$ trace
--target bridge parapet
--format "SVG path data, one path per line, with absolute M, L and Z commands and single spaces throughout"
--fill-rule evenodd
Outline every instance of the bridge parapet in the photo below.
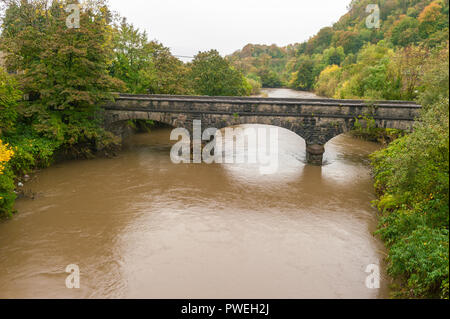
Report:
M 413 102 L 403 101 L 376 101 L 321 99 L 263 98 L 245 97 L 217 97 L 195 96 L 141 95 L 120 94 L 115 101 L 104 104 L 106 112 L 106 125 L 119 121 L 134 119 L 148 119 L 164 123 L 176 127 L 181 127 L 191 130 L 193 120 L 201 120 L 204 127 L 214 127 L 220 129 L 226 127 L 244 124 L 261 124 L 278 126 L 292 131 L 304 138 L 307 144 L 308 161 L 315 164 L 321 164 L 325 144 L 334 137 L 353 129 L 357 120 L 364 123 L 364 119 L 373 119 L 378 127 L 391 128 L 412 131 L 414 121 L 420 113 L 421 106 Z

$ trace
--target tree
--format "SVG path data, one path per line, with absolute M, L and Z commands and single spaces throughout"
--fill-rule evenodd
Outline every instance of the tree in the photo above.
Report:
M 336 47 L 332 47 L 327 49 L 323 52 L 323 59 L 325 64 L 326 62 L 326 65 L 336 65 L 340 66 L 344 60 L 345 59 L 345 55 L 343 47 L 339 47 L 335 48 Z
M 12 129 L 16 121 L 17 115 L 17 106 L 18 102 L 21 97 L 21 92 L 17 89 L 18 85 L 16 81 L 13 77 L 9 75 L 0 67 L 0 136 L 5 132 Z
M 378 232 L 389 247 L 388 270 L 391 275 L 405 281 L 404 286 L 400 291 L 404 297 L 417 298 L 449 298 L 449 122 L 449 60 L 448 45 L 444 48 L 434 52 L 426 59 L 421 58 L 423 66 L 420 77 L 423 81 L 419 101 L 423 107 L 422 114 L 415 124 L 414 132 L 395 141 L 386 148 L 375 153 L 372 157 L 376 189 L 381 196 L 377 205 L 382 214 Z
M 112 29 L 109 23 L 111 15 L 103 0 L 92 0 L 80 6 L 80 28 L 71 28 L 66 24 L 67 14 L 65 10 L 66 6 L 74 1 L 54 1 L 38 0 L 34 1 L 11 1 L 6 9 L 1 38 L 1 49 L 6 53 L 5 62 L 9 71 L 18 71 L 18 79 L 23 92 L 38 100 L 22 104 L 21 115 L 30 122 L 34 130 L 41 136 L 55 140 L 55 148 L 63 144 L 64 149 L 75 155 L 84 156 L 92 151 L 114 143 L 114 139 L 100 127 L 100 120 L 97 116 L 100 102 L 114 98 L 111 92 L 121 89 L 122 82 L 109 76 L 109 68 L 113 55 Z
M 20 70 L 20 80 L 25 93 L 38 93 L 42 103 L 52 110 L 74 109 L 92 106 L 101 101 L 112 97 L 110 92 L 120 84 L 108 74 L 108 66 L 112 57 L 112 31 L 108 23 L 110 13 L 102 0 L 91 1 L 88 6 L 81 7 L 80 22 L 80 28 L 68 28 L 66 24 L 67 14 L 64 9 L 69 2 L 55 0 L 48 5 L 46 1 L 21 2 L 19 8 L 15 7 L 7 10 L 5 20 L 15 22 L 5 23 L 2 38 L 7 55 L 6 62 L 10 69 Z M 16 9 L 25 14 L 17 14 Z M 24 18 L 17 20 L 17 16 Z
M 389 147 L 378 152 L 372 156 L 377 189 L 384 194 L 378 203 L 379 209 L 383 212 L 379 233 L 389 246 L 389 273 L 395 277 L 406 278 L 404 295 L 414 298 L 417 297 L 448 298 L 449 272 L 449 157 L 449 102 L 448 97 L 428 106 L 418 122 L 413 133 L 393 142 Z
M 120 79 L 126 84 L 128 92 L 138 94 L 191 94 L 187 79 L 187 67 L 178 59 L 171 54 L 169 49 L 155 41 L 148 41 L 146 33 L 136 29 L 133 25 L 128 24 L 124 18 L 120 25 L 116 27 L 115 33 L 114 50 L 114 58 L 110 70 L 111 76 Z
M 9 75 L 0 67 L 0 217 L 11 214 L 16 196 L 14 192 L 14 177 L 10 168 L 10 162 L 14 155 L 14 149 L 3 140 L 2 139 L 2 135 L 14 129 L 17 116 L 17 102 L 21 96 L 20 92 L 17 88 L 17 84 L 13 77 Z
M 394 26 L 392 30 L 392 34 L 391 38 L 394 45 L 402 46 L 404 47 L 411 44 L 415 44 L 420 40 L 418 25 L 419 27 L 419 23 L 416 18 L 408 17 L 404 17 Z
M 350 31 L 336 31 L 333 37 L 333 43 L 335 47 L 341 46 L 344 48 L 345 54 L 353 53 L 357 53 L 362 47 L 364 44 L 360 34 L 358 32 Z
M 357 63 L 345 67 L 342 74 L 342 84 L 338 87 L 337 94 L 338 98 L 360 98 L 362 97 L 370 99 L 395 99 L 399 97 L 399 80 L 391 77 L 389 73 L 389 67 L 394 53 L 386 42 L 382 41 L 375 45 L 367 44 L 359 53 L 357 59 Z
M 14 176 L 9 168 L 9 162 L 14 155 L 14 151 L 9 145 L 4 143 L 0 137 L 0 217 L 8 216 L 12 213 L 14 202 L 16 198 L 16 194 L 14 192 L 15 185 L 13 180 Z
M 155 79 L 149 89 L 148 93 L 155 94 L 162 94 L 185 95 L 193 94 L 192 89 L 190 86 L 188 78 L 188 67 L 181 61 L 172 55 L 169 49 L 158 42 L 153 41 L 149 44 L 151 51 L 151 56 L 155 71 Z
M 329 97 L 333 98 L 335 96 L 336 90 L 341 80 L 341 76 L 342 70 L 339 66 L 335 65 L 331 65 L 324 69 L 321 73 L 317 82 L 315 86 L 315 92 L 320 96 Z
M 446 27 L 448 28 L 448 15 L 447 17 L 442 13 L 442 11 L 444 4 L 444 0 L 434 0 L 427 6 L 424 9 L 420 14 L 418 19 L 420 23 L 419 30 L 421 37 L 425 39 L 434 33 Z M 448 3 L 447 5 L 447 9 L 448 11 Z M 447 15 L 449 14 L 447 10 Z
M 125 83 L 128 92 L 138 94 L 148 93 L 150 88 L 156 80 L 156 70 L 152 58 L 153 49 L 151 45 L 148 41 L 147 36 L 145 32 L 141 32 L 132 25 L 127 23 L 125 17 L 114 33 L 114 55 L 113 62 L 110 68 L 110 75 L 121 80 Z
M 249 95 L 251 90 L 250 86 L 240 72 L 231 67 L 229 63 L 215 50 L 213 50 L 206 52 L 201 52 L 196 55 L 190 66 L 189 76 L 194 92 L 199 95 L 220 96 L 236 96 Z
M 425 48 L 411 46 L 406 48 L 402 48 L 396 51 L 394 56 L 392 59 L 390 67 L 391 79 L 397 80 L 400 85 L 400 98 L 406 100 L 414 100 L 417 96 L 419 86 L 421 85 L 422 77 L 424 73 L 424 61 L 427 60 L 429 53 Z
M 446 46 L 441 49 L 434 49 L 427 60 L 424 62 L 423 73 L 421 76 L 422 82 L 418 89 L 420 93 L 419 96 L 419 103 L 424 106 L 435 104 L 444 98 L 449 98 L 449 43 L 447 42 Z
M 330 46 L 333 35 L 333 29 L 329 27 L 325 27 L 320 30 L 317 35 L 311 38 L 306 44 L 305 53 L 309 54 L 318 53 L 322 52 L 324 49 Z
M 310 90 L 313 86 L 315 79 L 314 71 L 315 65 L 314 61 L 308 56 L 303 56 L 297 68 L 297 71 L 293 73 L 290 83 L 291 87 L 303 90 Z
M 276 72 L 272 70 L 268 67 L 263 67 L 265 68 L 261 68 L 258 72 L 258 75 L 261 80 L 262 86 L 266 88 L 274 88 L 281 87 L 283 84 L 279 76 Z

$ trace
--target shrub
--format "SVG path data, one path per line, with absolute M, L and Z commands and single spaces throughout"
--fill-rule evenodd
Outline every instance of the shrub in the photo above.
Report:
M 4 144 L 0 138 L 0 217 L 9 216 L 12 214 L 13 207 L 15 199 L 14 186 L 14 176 L 10 168 L 9 163 L 14 155 L 14 151 L 8 144 Z
M 409 236 L 405 236 L 393 244 L 390 251 L 390 263 L 391 261 L 390 273 L 395 276 L 407 276 L 409 292 L 403 291 L 412 297 L 424 296 L 448 298 L 449 258 L 449 233 L 448 229 L 442 228 L 432 228 L 425 226 L 419 225 Z
M 341 68 L 337 65 L 331 65 L 324 69 L 321 73 L 317 82 L 315 86 L 315 93 L 320 96 L 329 97 L 334 97 L 337 88 L 341 80 L 341 76 L 342 72 Z
M 448 96 L 434 104 L 426 107 L 423 115 L 416 125 L 414 132 L 393 142 L 389 147 L 375 153 L 372 157 L 377 191 L 382 196 L 376 203 L 382 214 L 378 233 L 386 243 L 389 249 L 389 273 L 395 277 L 404 278 L 408 290 L 402 289 L 401 293 L 408 297 L 439 297 L 448 298 L 449 254 L 448 238 L 449 220 L 449 119 Z
M 9 75 L 0 67 L 0 136 L 2 133 L 2 131 L 6 131 L 12 128 L 16 120 L 17 116 L 16 107 L 18 99 L 19 100 L 21 93 L 17 88 L 17 84 L 14 78 Z

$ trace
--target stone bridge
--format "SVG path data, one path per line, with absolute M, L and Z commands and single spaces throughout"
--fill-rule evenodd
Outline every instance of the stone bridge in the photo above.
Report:
M 104 104 L 106 127 L 110 128 L 116 123 L 123 121 L 142 119 L 155 121 L 167 124 L 173 127 L 185 128 L 192 132 L 193 120 L 201 120 L 203 128 L 215 128 L 219 129 L 242 124 L 256 124 L 271 125 L 284 128 L 293 131 L 305 140 L 307 145 L 307 161 L 311 164 L 321 165 L 326 143 L 333 138 L 354 128 L 357 121 L 364 125 L 366 118 L 373 119 L 377 127 L 399 129 L 408 131 L 412 130 L 414 121 L 419 114 L 421 107 L 413 102 L 397 101 L 379 101 L 371 102 L 356 100 L 312 99 L 229 97 L 181 96 L 159 95 L 137 95 L 121 94 L 112 102 Z

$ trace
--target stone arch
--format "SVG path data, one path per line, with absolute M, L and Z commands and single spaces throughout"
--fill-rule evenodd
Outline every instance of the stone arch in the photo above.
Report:
M 361 113 L 362 106 L 355 106 L 355 111 L 351 114 L 346 113 L 342 114 L 338 107 L 333 114 L 318 114 L 314 112 L 308 112 L 298 109 L 298 113 L 293 112 L 283 113 L 270 110 L 266 113 L 262 112 L 253 112 L 240 108 L 234 107 L 230 109 L 225 105 L 204 103 L 204 110 L 197 110 L 202 102 L 183 102 L 182 106 L 178 106 L 167 103 L 163 105 L 153 105 L 151 110 L 146 110 L 142 107 L 138 107 L 133 104 L 129 106 L 119 105 L 109 108 L 105 114 L 105 127 L 114 132 L 114 124 L 130 120 L 153 120 L 177 128 L 186 128 L 192 135 L 193 121 L 200 120 L 202 124 L 202 131 L 207 128 L 215 128 L 220 129 L 237 125 L 250 124 L 269 125 L 283 128 L 293 132 L 305 140 L 307 147 L 307 162 L 321 166 L 326 143 L 333 138 L 341 134 L 348 132 L 354 128 L 357 120 L 355 115 Z M 375 126 L 384 128 L 411 129 L 413 121 L 385 116 L 375 118 Z M 232 113 L 235 109 L 239 113 Z M 364 119 L 358 120 L 363 123 Z M 158 111 L 163 109 L 167 111 Z
M 110 111 L 105 113 L 105 123 L 107 128 L 115 123 L 127 121 L 132 120 L 150 120 L 174 127 L 184 127 L 184 118 L 181 114 L 159 113 L 152 112 L 132 111 Z
M 125 138 L 133 134 L 133 131 L 128 124 L 128 121 L 133 120 L 150 120 L 170 126 L 174 127 L 174 123 L 171 117 L 158 116 L 157 114 L 153 114 L 150 112 L 126 111 L 122 111 L 108 111 L 104 113 L 104 125 L 105 129 L 122 138 Z
M 224 114 L 220 115 L 216 114 L 203 115 L 198 119 L 202 121 L 202 128 L 211 127 L 221 129 L 238 125 L 268 125 L 286 129 L 296 134 L 305 140 L 307 147 L 306 151 L 307 155 L 307 161 L 312 164 L 321 165 L 323 161 L 323 155 L 325 151 L 325 144 L 334 137 L 349 131 L 354 127 L 355 119 L 334 119 L 334 121 L 327 118 L 308 117 L 282 116 L 262 116 L 234 115 Z

